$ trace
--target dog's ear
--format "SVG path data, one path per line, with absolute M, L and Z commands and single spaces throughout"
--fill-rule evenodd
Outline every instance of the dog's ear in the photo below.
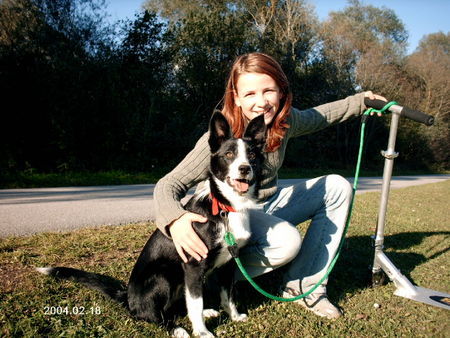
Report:
M 264 114 L 260 114 L 260 115 L 251 120 L 248 125 L 244 134 L 244 138 L 248 138 L 255 142 L 257 146 L 261 148 L 265 145 L 266 137 L 266 126 L 264 120 Z
M 212 116 L 210 121 L 209 132 L 210 130 L 209 143 L 212 153 L 217 152 L 223 142 L 231 138 L 232 137 L 231 130 L 228 122 L 222 113 L 218 112 Z

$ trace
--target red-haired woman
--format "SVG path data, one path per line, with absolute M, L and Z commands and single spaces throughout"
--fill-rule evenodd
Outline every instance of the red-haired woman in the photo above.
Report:
M 258 276 L 289 263 L 282 290 L 284 295 L 296 295 L 306 292 L 323 277 L 338 247 L 343 232 L 351 198 L 352 190 L 348 181 L 337 175 L 328 175 L 283 188 L 277 186 L 277 173 L 283 162 L 287 144 L 290 138 L 315 132 L 329 126 L 359 115 L 365 110 L 364 97 L 385 99 L 368 91 L 342 100 L 301 111 L 291 106 L 292 96 L 286 76 L 278 63 L 270 56 L 260 53 L 250 53 L 237 58 L 232 67 L 226 87 L 222 112 L 228 120 L 236 137 L 241 137 L 247 123 L 259 114 L 263 114 L 268 129 L 261 185 L 259 192 L 259 209 L 250 211 L 251 238 L 247 246 L 240 251 L 241 260 L 251 276 Z M 207 179 L 210 153 L 206 133 L 179 165 L 157 183 L 154 194 L 156 217 L 156 222 L 161 231 L 172 238 L 181 258 L 186 261 L 186 253 L 199 260 L 207 256 L 207 248 L 192 228 L 191 222 L 206 222 L 204 216 L 185 211 L 180 201 L 189 189 Z M 311 295 L 296 302 L 322 317 L 336 318 L 341 316 L 341 311 L 328 300 L 326 292 L 326 280 Z M 295 226 L 308 219 L 312 220 L 303 240 Z M 237 272 L 238 279 L 243 277 Z

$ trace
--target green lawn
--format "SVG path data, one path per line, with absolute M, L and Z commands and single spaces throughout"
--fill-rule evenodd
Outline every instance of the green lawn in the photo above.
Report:
M 149 235 L 154 229 L 154 225 L 146 223 L 121 226 L 108 226 L 84 229 L 67 233 L 48 233 L 25 237 L 8 238 L 0 240 L 0 335 L 8 337 L 64 336 L 153 337 L 167 336 L 166 330 L 149 323 L 133 320 L 123 308 L 96 292 L 67 281 L 57 281 L 33 271 L 35 266 L 70 266 L 108 275 L 126 281 L 136 258 Z M 357 197 L 353 219 L 342 254 L 329 280 L 329 298 L 346 312 L 343 318 L 333 321 L 320 318 L 295 304 L 272 301 L 264 298 L 246 284 L 238 285 L 237 306 L 250 316 L 246 323 L 232 323 L 224 313 L 219 318 L 208 321 L 207 325 L 216 335 L 224 337 L 371 337 L 400 336 L 447 337 L 450 330 L 450 311 L 433 307 L 392 295 L 395 288 L 392 283 L 373 289 L 368 287 L 373 250 L 370 237 L 374 232 L 378 205 L 379 193 L 366 193 Z M 392 191 L 388 211 L 385 245 L 385 251 L 398 268 L 415 283 L 423 287 L 450 292 L 449 253 L 450 224 L 449 215 L 450 179 L 445 182 Z M 277 289 L 282 270 L 257 279 L 258 283 L 273 292 Z M 189 330 L 189 321 L 184 316 L 178 322 Z M 51 314 L 52 309 L 64 309 L 62 314 Z M 298 227 L 303 231 L 307 225 L 303 224 Z M 379 308 L 374 308 L 374 303 L 380 304 Z M 66 307 L 70 313 L 63 313 Z
M 23 188 L 59 187 L 74 186 L 89 186 L 110 185 L 133 184 L 144 184 L 155 183 L 167 172 L 160 170 L 156 171 L 145 173 L 130 173 L 122 171 L 114 171 L 90 173 L 84 172 L 52 173 L 40 173 L 29 171 L 3 174 L 0 178 L 0 188 L 4 189 Z

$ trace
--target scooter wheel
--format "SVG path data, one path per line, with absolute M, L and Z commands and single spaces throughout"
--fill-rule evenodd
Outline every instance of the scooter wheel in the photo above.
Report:
M 386 282 L 386 277 L 387 277 L 384 271 L 380 270 L 380 271 L 372 273 L 372 287 L 377 287 L 385 284 Z

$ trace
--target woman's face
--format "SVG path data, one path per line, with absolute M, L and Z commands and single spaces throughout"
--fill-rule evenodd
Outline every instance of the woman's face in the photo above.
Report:
M 236 86 L 236 91 L 234 94 L 235 104 L 241 108 L 244 115 L 249 121 L 261 114 L 264 114 L 264 120 L 266 125 L 270 124 L 274 117 L 278 111 L 282 95 L 280 90 L 274 79 L 268 75 L 260 73 L 244 73 L 239 76 Z

